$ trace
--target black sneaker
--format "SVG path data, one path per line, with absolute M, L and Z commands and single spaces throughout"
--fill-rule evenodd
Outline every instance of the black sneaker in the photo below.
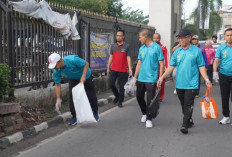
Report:
M 123 107 L 122 102 L 118 102 L 118 107 L 121 108 Z
M 115 104 L 118 102 L 119 98 L 120 97 L 115 97 L 115 99 L 113 101 L 114 105 Z
M 194 126 L 194 123 L 192 119 L 189 119 L 188 126 L 188 128 L 190 128 Z
M 184 127 L 181 127 L 180 131 L 184 134 L 188 134 L 188 128 Z

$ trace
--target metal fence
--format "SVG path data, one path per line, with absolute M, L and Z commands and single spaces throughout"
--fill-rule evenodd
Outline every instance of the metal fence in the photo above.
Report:
M 83 40 L 76 41 L 68 40 L 63 37 L 52 27 L 44 22 L 44 21 L 29 17 L 14 11 L 11 7 L 4 4 L 5 3 L 0 2 L 0 42 L 1 40 L 0 49 L 0 63 L 8 63 L 12 70 L 12 82 L 14 87 L 18 88 L 28 86 L 44 84 L 51 82 L 53 78 L 52 71 L 48 69 L 47 59 L 49 55 L 55 52 L 60 54 L 62 57 L 71 54 L 77 54 L 87 59 L 88 56 L 84 56 L 80 53 L 83 51 L 88 51 L 90 48 L 82 46 L 89 46 L 83 44 Z M 79 15 L 79 25 L 77 26 L 80 33 L 83 33 L 79 30 L 88 30 L 90 24 L 86 23 Z M 53 9 L 62 13 L 70 13 L 71 15 L 74 13 L 71 9 L 67 10 L 58 7 Z M 80 35 L 84 38 L 86 38 L 85 42 L 89 40 L 87 36 L 89 35 L 86 33 Z
M 109 17 L 84 11 L 78 10 L 72 7 L 68 7 L 55 4 L 50 4 L 54 11 L 57 11 L 61 13 L 70 13 L 71 17 L 76 10 L 78 17 L 78 24 L 77 28 L 82 40 L 75 41 L 71 40 L 67 40 L 60 35 L 55 29 L 41 20 L 35 19 L 16 12 L 4 2 L 0 2 L 0 63 L 7 63 L 12 69 L 12 82 L 15 88 L 37 85 L 46 84 L 53 80 L 52 71 L 48 69 L 47 59 L 50 54 L 55 52 L 60 54 L 62 57 L 71 54 L 76 54 L 88 61 L 90 60 L 90 32 L 101 33 L 111 33 L 111 43 L 114 43 L 115 30 L 115 26 L 119 26 L 126 31 L 126 40 L 131 46 L 133 53 L 133 59 L 136 60 L 138 51 L 140 45 L 138 41 L 138 33 L 142 27 L 149 29 L 153 32 L 155 31 L 154 27 L 151 27 L 117 19 L 114 17 Z

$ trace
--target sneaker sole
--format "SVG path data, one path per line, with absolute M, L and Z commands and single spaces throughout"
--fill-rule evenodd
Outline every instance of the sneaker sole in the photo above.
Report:
M 232 123 L 229 121 L 225 123 L 220 122 L 218 123 L 224 125 Z
M 230 124 L 230 122 L 226 122 L 226 123 L 219 122 L 219 124 L 223 125 Z
M 147 126 L 147 125 L 146 123 L 146 128 L 148 128 L 148 129 L 153 127 L 152 122 L 151 125 Z
M 179 130 L 184 134 L 188 134 L 188 130 L 184 129 Z
M 77 123 L 76 121 L 75 123 L 71 124 L 69 122 L 69 125 L 74 125 L 72 126 L 77 125 Z

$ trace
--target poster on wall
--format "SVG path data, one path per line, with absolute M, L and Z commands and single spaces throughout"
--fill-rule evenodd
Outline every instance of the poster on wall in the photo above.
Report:
M 103 70 L 107 69 L 107 63 L 109 58 L 110 52 L 110 33 L 106 34 L 107 33 L 102 34 L 91 32 L 90 37 L 90 66 L 92 70 Z

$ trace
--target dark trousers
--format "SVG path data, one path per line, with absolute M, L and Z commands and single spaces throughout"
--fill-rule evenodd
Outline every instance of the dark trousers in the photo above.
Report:
M 192 117 L 194 102 L 195 97 L 198 89 L 175 89 L 177 90 L 177 94 L 180 101 L 182 107 L 182 111 L 184 116 L 183 117 L 183 125 L 181 126 L 186 127 L 188 128 L 188 125 L 189 121 Z
M 230 117 L 229 101 L 230 95 L 232 92 L 232 76 L 227 76 L 220 73 L 219 74 L 219 81 L 221 94 L 222 106 L 222 110 L 224 117 Z M 231 96 L 231 101 L 232 99 L 232 94 Z
M 93 81 L 92 82 L 92 77 L 91 77 L 87 79 L 86 80 L 84 84 L 84 87 L 89 101 L 92 109 L 93 113 L 98 113 L 98 107 L 96 94 Z M 80 80 L 70 80 L 69 83 L 69 87 L 70 103 L 69 101 L 70 107 L 70 111 L 73 117 L 76 117 L 75 107 L 74 106 L 72 94 L 72 88 L 76 86 L 76 85 L 80 83 Z
M 207 72 L 210 82 L 213 83 L 213 65 L 211 64 L 212 65 L 208 65 L 208 69 Z
M 150 105 L 151 101 L 155 95 L 156 89 L 156 83 L 149 83 L 141 82 L 137 81 L 137 86 L 136 97 L 139 105 L 141 109 L 141 111 L 143 115 L 147 115 L 147 120 L 152 120 L 152 119 L 151 115 L 148 115 L 147 112 L 147 106 Z M 147 100 L 145 103 L 145 92 L 147 92 Z
M 125 91 L 124 86 L 126 83 L 128 79 L 128 75 L 127 72 L 119 72 L 111 70 L 109 80 L 109 84 L 115 97 L 119 98 L 119 102 L 123 102 L 124 100 L 124 93 Z M 115 84 L 117 79 L 118 77 L 119 88 L 119 92 Z

